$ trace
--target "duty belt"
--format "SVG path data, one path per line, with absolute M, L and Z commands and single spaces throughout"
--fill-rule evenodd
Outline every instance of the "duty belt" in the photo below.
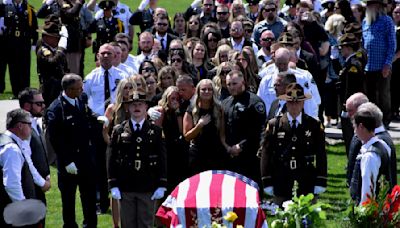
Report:
M 297 158 L 292 156 L 290 159 L 280 159 L 283 163 L 283 165 L 290 168 L 290 170 L 295 170 L 299 168 L 303 168 L 307 166 L 312 165 L 315 167 L 315 160 L 316 156 L 314 155 L 308 155 L 310 156 L 305 156 L 301 158 Z

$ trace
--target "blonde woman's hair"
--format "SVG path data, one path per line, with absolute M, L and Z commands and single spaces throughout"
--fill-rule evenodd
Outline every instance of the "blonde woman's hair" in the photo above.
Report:
M 134 82 L 134 83 L 136 87 L 136 80 L 140 80 L 142 85 L 142 87 L 141 88 L 137 88 L 137 91 L 142 92 L 147 94 L 147 86 L 145 78 L 141 75 L 140 74 L 136 74 L 130 77 Z
M 161 80 L 164 75 L 171 75 L 173 79 L 174 85 L 176 84 L 176 80 L 178 76 L 176 71 L 175 71 L 173 67 L 168 65 L 169 66 L 164 66 L 158 73 L 157 85 L 159 88 L 163 90 L 165 88 L 162 88 L 161 83 L 162 80 Z
M 215 125 L 219 130 L 221 119 L 221 105 L 219 100 L 217 96 L 217 93 L 215 89 L 215 86 L 212 80 L 208 79 L 204 79 L 200 80 L 196 87 L 195 98 L 194 106 L 192 110 L 193 123 L 196 125 L 200 118 L 200 106 L 199 106 L 201 101 L 200 94 L 200 87 L 205 84 L 211 84 L 213 89 L 213 95 L 211 104 L 212 110 L 212 117 L 213 117 L 215 121 Z
M 158 105 L 162 107 L 165 111 L 168 111 L 169 108 L 168 105 L 169 104 L 168 99 L 172 94 L 173 92 L 177 92 L 178 94 L 179 90 L 178 87 L 174 86 L 169 86 L 163 93 L 163 94 L 159 102 L 158 101 Z
M 229 51 L 233 50 L 232 49 L 232 47 L 226 44 L 222 44 L 224 45 L 220 45 L 217 49 L 216 53 L 213 59 L 212 60 L 213 63 L 217 66 L 221 64 L 219 54 L 220 56 L 220 53 L 225 51 L 228 52 L 227 54 L 229 55 Z
M 127 84 L 131 84 L 133 88 L 132 90 L 137 90 L 137 87 L 135 81 L 134 81 L 131 76 L 130 78 L 126 78 L 119 81 L 116 91 L 116 99 L 114 104 L 115 116 L 115 123 L 120 123 L 126 119 L 124 117 L 125 111 L 122 104 L 123 104 L 123 93 L 124 89 Z
M 344 17 L 340 14 L 334 14 L 329 17 L 328 18 L 325 24 L 325 30 L 329 33 L 336 37 L 336 36 L 340 34 L 344 28 L 346 21 Z
M 220 64 L 217 67 L 216 74 L 213 78 L 213 80 L 218 97 L 219 96 L 221 95 L 222 85 L 222 81 L 220 77 L 221 72 L 224 66 L 230 68 L 231 71 L 235 69 L 233 64 L 230 62 L 225 62 Z M 226 74 L 225 76 L 227 76 Z

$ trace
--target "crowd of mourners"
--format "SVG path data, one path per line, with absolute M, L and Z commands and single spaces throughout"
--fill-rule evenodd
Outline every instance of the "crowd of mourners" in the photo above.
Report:
M 152 227 L 158 224 L 154 219 L 156 208 L 178 184 L 187 178 L 207 170 L 229 170 L 247 177 L 258 184 L 260 196 L 270 198 L 272 202 L 280 206 L 292 197 L 294 181 L 298 183 L 297 194 L 324 194 L 327 186 L 327 157 L 325 147 L 325 126 L 342 129 L 347 155 L 347 186 L 352 199 L 359 205 L 377 188 L 377 180 L 383 175 L 392 187 L 397 182 L 396 151 L 388 131 L 390 122 L 399 120 L 400 93 L 397 89 L 400 71 L 400 48 L 396 45 L 400 38 L 400 5 L 390 0 L 288 0 L 282 2 L 271 0 L 194 0 L 186 10 L 172 15 L 164 8 L 158 6 L 158 0 L 142 0 L 136 10 L 117 0 L 45 0 L 37 11 L 25 0 L 3 0 L 0 4 L 0 94 L 5 91 L 5 76 L 8 69 L 13 97 L 19 100 L 20 108 L 8 112 L 5 132 L 0 135 L 0 163 L 2 179 L 0 187 L 0 212 L 10 204 L 36 199 L 46 205 L 46 193 L 51 186 L 49 165 L 57 165 L 58 187 L 61 193 L 63 228 L 78 227 L 75 216 L 75 196 L 79 186 L 84 227 L 97 227 L 97 214 L 106 213 L 111 208 L 114 227 Z M 0 227 L 12 227 L 27 221 L 30 217 L 9 211 L 17 216 L 0 219 Z M 96 68 L 84 76 L 85 48 L 92 48 Z M 40 88 L 29 88 L 31 75 L 37 73 Z M 32 49 L 36 54 L 37 72 L 30 71 Z M 32 227 L 45 227 L 45 215 L 42 219 Z M 137 50 L 133 48 L 133 36 L 137 36 Z M 38 18 L 44 19 L 43 25 L 38 26 Z M 27 208 L 38 205 L 26 203 Z

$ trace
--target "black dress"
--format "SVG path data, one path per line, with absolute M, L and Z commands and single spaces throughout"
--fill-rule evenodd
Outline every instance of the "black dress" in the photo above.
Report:
M 208 124 L 203 127 L 201 131 L 197 137 L 191 140 L 189 148 L 189 165 L 190 173 L 194 175 L 200 172 L 208 170 L 220 170 L 225 169 L 224 162 L 224 156 L 227 156 L 220 141 L 219 132 L 215 124 L 215 120 L 213 116 L 212 109 L 199 109 L 199 118 L 208 114 L 211 116 L 211 120 Z M 191 116 L 193 108 L 190 105 L 186 112 Z
M 166 111 L 162 124 L 165 141 L 167 152 L 167 173 L 168 187 L 168 191 L 172 191 L 179 183 L 188 177 L 188 157 L 187 153 L 188 143 L 184 139 L 179 129 L 178 120 L 178 114 L 174 111 Z

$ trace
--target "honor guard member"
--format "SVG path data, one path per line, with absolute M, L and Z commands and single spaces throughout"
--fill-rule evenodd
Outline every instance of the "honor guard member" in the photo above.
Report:
M 141 32 L 143 32 L 149 29 L 154 25 L 154 21 L 153 17 L 156 7 L 157 9 L 157 4 L 158 0 L 142 0 L 136 11 L 134 12 L 129 20 L 130 25 L 139 25 Z M 147 5 L 149 5 L 149 9 L 146 9 Z M 137 34 L 140 35 L 140 33 Z
M 287 86 L 286 94 L 278 97 L 286 101 L 287 112 L 280 117 L 279 116 L 269 121 L 266 128 L 263 143 L 260 148 L 261 156 L 261 173 L 264 191 L 267 195 L 274 196 L 274 202 L 280 206 L 283 202 L 292 198 L 292 190 L 295 180 L 298 184 L 297 195 L 313 193 L 318 195 L 325 191 L 327 182 L 327 160 L 325 148 L 325 137 L 323 125 L 317 120 L 303 113 L 304 101 L 312 96 L 308 94 L 304 94 L 304 90 L 299 84 L 292 83 Z
M 356 22 L 352 22 L 352 23 L 347 24 L 344 29 L 344 33 L 351 33 L 355 35 L 360 42 L 361 44 L 362 38 L 362 28 L 361 24 Z M 366 50 L 361 46 L 363 45 L 359 45 L 359 47 L 356 51 L 355 49 L 356 55 L 360 60 L 364 70 L 366 63 L 367 65 L 367 59 L 368 59 Z
M 227 152 L 231 157 L 228 162 L 228 169 L 232 171 L 240 173 L 260 183 L 260 175 L 259 164 L 260 160 L 257 156 L 257 152 L 266 118 L 265 107 L 264 103 L 261 98 L 245 89 L 245 83 L 243 75 L 240 71 L 232 71 L 227 75 L 226 83 L 231 96 L 225 99 L 222 104 L 223 112 L 223 118 L 221 134 L 223 144 Z
M 96 191 L 94 177 L 94 171 L 95 165 L 93 161 L 93 156 L 90 148 L 92 144 L 91 139 L 92 132 L 91 127 L 96 120 L 90 109 L 85 102 L 82 95 L 83 87 L 82 79 L 79 75 L 73 74 L 66 74 L 62 80 L 63 93 L 50 105 L 46 112 L 46 118 L 48 122 L 48 129 L 49 139 L 57 155 L 58 185 L 61 194 L 62 206 L 63 227 L 78 227 L 75 217 L 75 200 L 77 187 L 79 186 L 83 215 L 83 227 L 94 228 L 97 226 L 96 204 Z
M 99 7 L 103 10 L 103 16 L 100 18 L 95 20 L 90 26 L 88 30 L 92 33 L 96 33 L 96 39 L 93 44 L 93 53 L 97 54 L 99 47 L 106 43 L 109 43 L 115 40 L 114 39 L 115 35 L 121 32 L 124 32 L 124 28 L 123 24 L 121 20 L 113 16 L 112 9 L 115 5 L 114 1 L 108 0 L 103 0 L 99 3 Z
M 339 48 L 342 55 L 345 60 L 345 62 L 342 69 L 339 73 L 339 81 L 338 83 L 340 102 L 342 110 L 341 114 L 341 118 L 343 137 L 345 142 L 346 152 L 348 156 L 348 153 L 350 142 L 354 134 L 354 132 L 351 121 L 347 113 L 346 108 L 346 100 L 352 95 L 358 92 L 365 93 L 365 82 L 364 67 L 357 51 L 360 45 L 360 41 L 354 34 L 350 33 L 345 33 L 339 40 Z
M 120 200 L 120 206 L 121 222 L 122 228 L 149 228 L 153 227 L 155 203 L 154 201 L 162 198 L 166 190 L 167 179 L 166 178 L 166 150 L 162 138 L 162 133 L 161 128 L 146 120 L 148 107 L 145 93 L 134 91 L 131 95 L 128 101 L 131 118 L 114 127 L 111 140 L 111 152 L 108 159 L 108 171 L 109 185 L 111 192 L 112 198 Z
M 71 73 L 80 74 L 81 70 L 81 65 L 80 60 L 82 55 L 83 45 L 82 38 L 83 40 L 83 32 L 80 21 L 80 12 L 84 2 L 84 0 L 57 0 L 58 4 L 60 8 L 60 16 L 62 24 L 66 26 L 69 36 L 66 53 L 67 60 L 69 69 Z
M 8 129 L 2 134 L 0 134 L 0 173 L 2 180 L 0 183 L 0 210 L 2 215 L 5 207 L 10 203 L 32 198 L 36 198 L 34 182 L 27 161 L 24 156 L 23 151 L 25 150 L 29 150 L 29 144 L 25 141 L 29 139 L 31 132 L 31 123 L 29 113 L 21 109 L 16 109 L 7 113 L 6 128 Z M 12 227 L 9 225 L 5 225 L 4 216 L 1 216 L 0 223 L 0 227 Z
M 51 14 L 58 16 L 60 15 L 60 6 L 59 6 L 57 1 L 55 0 L 47 0 L 43 1 L 42 5 L 37 12 L 37 14 L 36 14 L 38 18 L 43 19 L 50 15 Z
M 0 17 L 4 17 L 4 27 L 5 25 L 4 37 L 5 49 L 0 51 L 8 54 L 5 59 L 8 66 L 12 90 L 14 97 L 18 96 L 19 92 L 30 85 L 31 49 L 35 49 L 38 38 L 37 29 L 38 27 L 36 15 L 32 6 L 25 0 L 12 0 L 9 4 L 5 4 L 3 12 L 0 12 Z
M 67 46 L 68 32 L 65 26 L 61 26 L 58 16 L 52 15 L 46 17 L 43 27 L 38 31 L 42 34 L 42 38 L 40 41 L 41 45 L 37 51 L 37 70 L 40 84 L 46 106 L 47 107 L 59 96 L 62 90 L 61 85 L 61 80 L 64 75 L 69 72 L 65 53 Z

